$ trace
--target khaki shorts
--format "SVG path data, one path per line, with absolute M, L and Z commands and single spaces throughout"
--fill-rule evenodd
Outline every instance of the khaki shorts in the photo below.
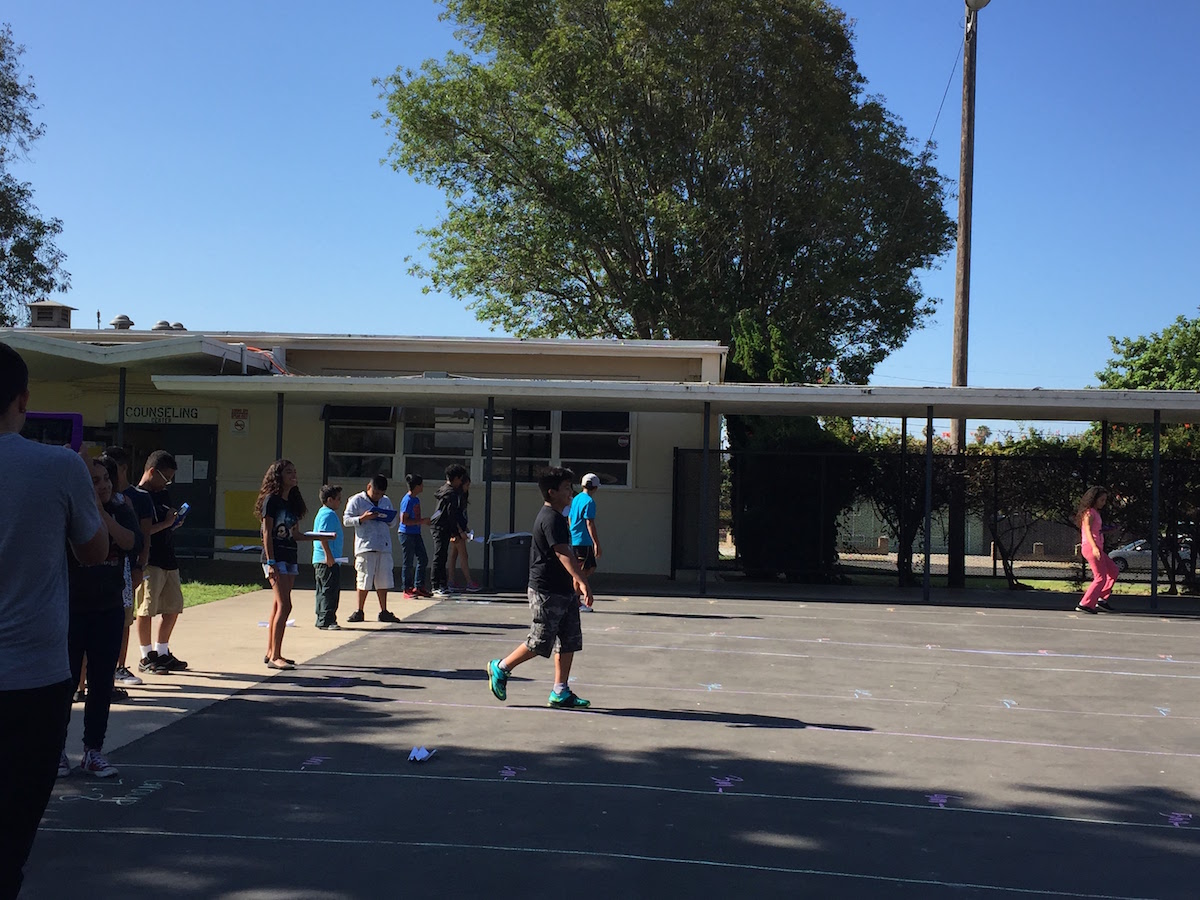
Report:
M 394 588 L 393 563 L 392 553 L 383 551 L 369 551 L 355 556 L 356 584 L 357 590 L 389 590 Z
M 147 566 L 144 571 L 144 578 L 136 593 L 135 600 L 136 617 L 152 617 L 157 615 L 182 613 L 184 606 L 184 601 L 181 589 L 179 569 L 167 570 L 152 566 Z

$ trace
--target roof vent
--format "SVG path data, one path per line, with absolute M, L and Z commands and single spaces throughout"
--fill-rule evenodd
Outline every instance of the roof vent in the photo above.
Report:
M 166 320 L 159 320 L 151 327 L 151 331 L 159 332 L 160 331 L 169 331 L 173 329 L 171 323 Z
M 185 331 L 187 330 L 180 322 L 176 322 L 171 324 L 172 330 L 181 331 Z
M 135 324 L 127 315 L 121 314 L 112 319 L 109 324 L 114 328 L 118 330 L 130 330 Z

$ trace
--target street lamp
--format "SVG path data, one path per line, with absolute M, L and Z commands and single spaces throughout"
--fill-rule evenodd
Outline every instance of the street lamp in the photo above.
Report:
M 965 0 L 966 10 L 964 45 L 959 195 L 954 319 L 953 323 L 952 386 L 966 386 L 968 382 L 968 339 L 973 181 L 977 15 L 991 0 Z M 961 472 L 963 462 L 957 461 L 949 511 L 948 558 L 948 587 L 965 587 L 965 530 L 966 522 L 965 473 Z M 951 441 L 953 454 L 961 456 L 966 450 L 966 419 L 956 419 L 951 422 Z

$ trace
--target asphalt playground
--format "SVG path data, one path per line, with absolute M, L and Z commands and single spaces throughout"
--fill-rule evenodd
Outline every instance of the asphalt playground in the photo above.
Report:
M 60 779 L 28 867 L 25 897 L 315 898 L 494 896 L 923 898 L 1026 896 L 1109 898 L 1194 898 L 1200 895 L 1200 620 L 1145 612 L 1092 616 L 1067 611 L 684 597 L 601 598 L 584 620 L 585 650 L 577 656 L 572 688 L 594 704 L 587 712 L 546 709 L 552 667 L 538 659 L 515 672 L 505 705 L 490 696 L 483 665 L 523 640 L 529 619 L 522 597 L 446 601 L 308 661 L 112 752 L 120 780 Z M 415 745 L 437 751 L 426 763 L 407 760 Z

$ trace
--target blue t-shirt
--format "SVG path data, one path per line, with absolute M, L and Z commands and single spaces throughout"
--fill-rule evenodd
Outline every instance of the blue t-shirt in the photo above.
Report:
M 405 494 L 401 501 L 399 509 L 401 517 L 407 517 L 415 519 L 421 518 L 421 509 L 420 498 L 410 492 Z M 399 526 L 399 532 L 406 534 L 421 534 L 421 526 L 414 524 L 405 524 L 402 520 Z
M 571 539 L 572 546 L 593 546 L 593 541 L 586 524 L 586 520 L 594 520 L 596 516 L 596 505 L 594 500 L 587 491 L 583 491 L 574 497 L 569 509 L 569 515 Z
M 339 515 L 333 510 L 323 505 L 316 515 L 313 530 L 319 532 L 328 532 L 337 534 L 335 539 L 328 541 L 335 558 L 343 557 L 344 534 L 342 525 Z M 314 565 L 318 563 L 332 565 L 333 561 L 326 559 L 323 544 L 318 540 L 313 543 L 312 561 Z

